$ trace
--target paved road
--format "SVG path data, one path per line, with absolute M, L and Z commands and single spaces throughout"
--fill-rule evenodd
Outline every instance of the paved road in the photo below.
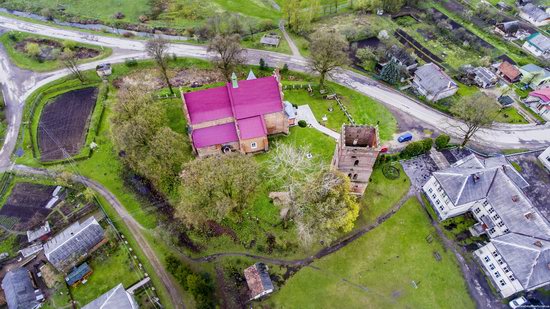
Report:
M 145 229 L 129 214 L 125 208 L 115 196 L 98 182 L 91 180 L 82 176 L 74 176 L 73 181 L 81 183 L 86 186 L 91 188 L 108 201 L 110 205 L 114 208 L 118 215 L 124 222 L 129 229 L 132 235 L 137 242 L 148 261 L 152 264 L 153 270 L 159 277 L 169 294 L 174 308 L 185 308 L 183 298 L 175 282 L 173 281 L 171 276 L 165 269 L 146 239 L 143 233 Z M 53 171 L 28 167 L 21 165 L 14 165 L 14 170 L 19 173 L 30 175 L 40 175 L 55 178 L 57 174 Z

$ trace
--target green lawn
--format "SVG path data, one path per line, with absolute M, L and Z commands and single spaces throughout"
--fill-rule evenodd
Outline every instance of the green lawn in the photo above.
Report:
M 335 253 L 315 262 L 309 267 L 304 268 L 288 280 L 284 286 L 266 301 L 271 307 L 278 308 L 433 308 L 475 308 L 474 304 L 467 292 L 466 286 L 454 256 L 451 251 L 446 251 L 436 237 L 431 244 L 425 240 L 426 236 L 436 234 L 426 214 L 416 199 L 410 199 L 400 211 L 386 222 L 354 242 Z M 443 259 L 439 262 L 434 259 L 434 252 L 438 252 Z
M 5 33 L 0 37 L 0 41 L 4 46 L 8 55 L 15 65 L 21 68 L 29 70 L 41 72 L 50 71 L 63 68 L 63 63 L 58 58 L 55 60 L 40 61 L 26 53 L 20 51 L 15 48 L 15 44 L 20 41 L 26 39 L 46 39 L 60 43 L 62 46 L 68 41 L 63 41 L 53 38 L 41 36 L 38 35 L 12 31 L 12 32 Z M 111 49 L 93 45 L 73 42 L 68 44 L 80 47 L 84 47 L 99 51 L 99 55 L 93 58 L 88 58 L 80 60 L 79 63 L 84 63 L 99 60 L 107 57 L 112 53 Z M 11 37 L 16 38 L 16 41 L 12 40 Z
M 519 114 L 519 113 L 515 107 L 506 107 L 508 108 L 503 108 L 499 113 L 497 117 L 496 122 L 506 123 L 519 124 L 527 124 L 528 122 L 523 116 Z
M 272 30 L 255 34 L 252 36 L 246 36 L 242 41 L 242 46 L 248 48 L 258 49 L 272 51 L 287 54 L 291 54 L 290 48 L 282 33 L 279 29 L 274 29 L 276 30 Z M 280 36 L 280 43 L 278 47 L 266 46 L 260 43 L 260 40 L 265 33 L 274 33 Z M 275 63 L 269 64 L 268 65 L 272 66 L 279 65 Z
M 77 301 L 80 306 L 87 304 L 104 293 L 108 291 L 121 282 L 126 289 L 143 278 L 135 268 L 137 266 L 130 256 L 130 254 L 122 244 L 118 245 L 114 250 L 105 250 L 108 243 L 93 254 L 89 264 L 93 271 L 92 275 L 88 278 L 86 283 L 71 288 L 73 299 Z

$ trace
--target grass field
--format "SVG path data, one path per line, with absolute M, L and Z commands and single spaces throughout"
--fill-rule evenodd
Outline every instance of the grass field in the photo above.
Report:
M 62 68 L 64 64 L 59 60 L 52 60 L 40 61 L 35 58 L 30 56 L 26 53 L 20 51 L 15 48 L 16 42 L 9 37 L 16 37 L 18 41 L 26 39 L 42 39 L 46 38 L 51 41 L 56 42 L 62 45 L 67 42 L 48 37 L 45 37 L 33 34 L 29 34 L 20 32 L 8 32 L 0 36 L 0 41 L 4 46 L 8 55 L 15 65 L 21 68 L 33 71 L 44 72 Z M 112 49 L 81 43 L 72 42 L 68 44 L 80 47 L 85 47 L 99 52 L 98 56 L 92 58 L 88 58 L 80 60 L 79 63 L 84 63 L 99 60 L 107 57 L 112 53 Z
M 276 308 L 474 308 L 474 304 L 467 292 L 465 284 L 454 256 L 451 252 L 446 251 L 436 237 L 431 244 L 424 239 L 435 232 L 426 214 L 416 199 L 410 199 L 398 213 L 377 228 L 336 253 L 317 261 L 300 271 L 288 280 L 286 284 L 267 301 L 270 306 Z M 435 261 L 434 252 L 438 252 L 442 256 L 442 261 Z

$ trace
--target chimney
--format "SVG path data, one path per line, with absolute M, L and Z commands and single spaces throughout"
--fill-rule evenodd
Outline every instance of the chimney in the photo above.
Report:
M 478 174 L 472 174 L 472 178 L 474 183 L 478 183 L 477 182 L 480 178 Z
M 538 240 L 534 242 L 534 245 L 540 248 L 544 247 L 543 246 L 542 242 L 539 240 Z
M 238 88 L 238 83 L 236 74 L 233 72 L 231 76 L 232 86 L 232 88 Z

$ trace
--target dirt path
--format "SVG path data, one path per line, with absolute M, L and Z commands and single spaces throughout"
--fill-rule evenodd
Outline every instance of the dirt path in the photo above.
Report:
M 502 304 L 499 300 L 495 298 L 490 289 L 488 284 L 482 276 L 483 272 L 475 262 L 465 259 L 459 251 L 463 251 L 451 240 L 446 237 L 437 221 L 430 218 L 431 223 L 445 247 L 453 252 L 457 260 L 465 281 L 467 284 L 468 291 L 473 300 L 476 302 L 477 308 L 485 308 L 489 309 L 500 308 L 508 308 Z M 425 204 L 421 196 L 420 192 L 416 192 L 416 197 L 424 209 L 431 206 Z
M 288 44 L 291 50 L 293 56 L 302 58 L 302 56 L 300 53 L 299 49 L 293 40 L 287 32 L 285 28 L 285 22 L 282 18 L 279 22 L 279 28 Z
M 159 277 L 169 294 L 173 308 L 185 308 L 183 298 L 179 290 L 178 285 L 172 278 L 166 270 L 144 236 L 143 233 L 144 229 L 127 211 L 114 195 L 100 184 L 94 181 L 81 176 L 75 176 L 73 180 L 91 188 L 105 198 L 123 220 L 137 242 L 148 261 L 152 264 L 153 270 Z M 18 165 L 15 165 L 15 170 L 20 173 L 46 176 L 55 178 L 56 174 L 55 172 Z

